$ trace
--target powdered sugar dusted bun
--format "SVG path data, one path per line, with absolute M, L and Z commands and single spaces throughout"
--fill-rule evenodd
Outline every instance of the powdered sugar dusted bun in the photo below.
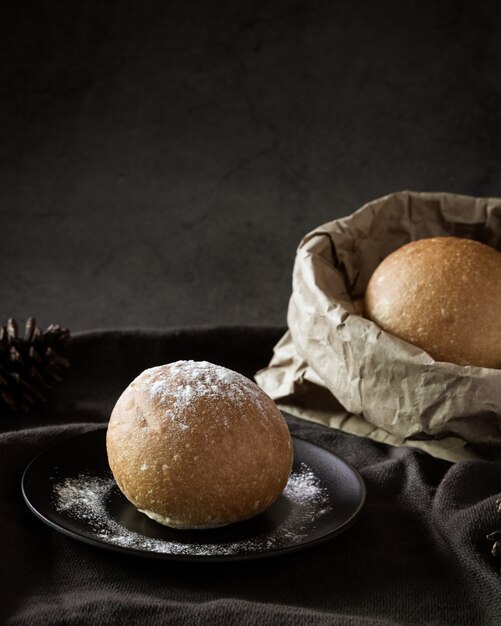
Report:
M 141 511 L 156 521 L 175 528 L 211 528 L 250 518 L 268 508 L 283 491 L 288 479 L 292 462 L 292 442 L 286 422 L 273 401 L 254 383 L 239 373 L 204 361 L 180 361 L 145 370 L 126 388 L 113 409 L 107 433 L 108 460 L 117 484 L 126 497 Z

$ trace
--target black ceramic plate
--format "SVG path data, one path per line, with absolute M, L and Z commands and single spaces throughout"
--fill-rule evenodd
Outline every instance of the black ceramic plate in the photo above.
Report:
M 105 445 L 105 429 L 99 429 L 68 440 L 42 453 L 27 466 L 22 479 L 22 491 L 26 502 L 34 514 L 54 529 L 81 541 L 110 550 L 156 558 L 193 561 L 221 561 L 263 558 L 307 548 L 324 541 L 343 531 L 354 522 L 364 505 L 365 491 L 363 480 L 354 468 L 331 452 L 312 443 L 294 437 L 294 463 L 291 477 L 284 493 L 269 509 L 250 520 L 211 530 L 174 530 L 158 524 L 136 510 L 121 493 L 113 480 L 108 466 Z

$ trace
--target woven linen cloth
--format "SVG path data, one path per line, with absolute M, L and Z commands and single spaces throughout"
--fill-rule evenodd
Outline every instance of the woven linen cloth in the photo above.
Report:
M 501 586 L 498 572 L 490 558 L 485 535 L 496 527 L 495 498 L 501 488 L 501 461 L 468 461 L 451 464 L 410 448 L 396 448 L 295 418 L 289 420 L 291 432 L 341 455 L 361 472 L 367 487 L 367 503 L 359 519 L 347 531 L 314 548 L 269 559 L 222 563 L 185 563 L 123 555 L 78 542 L 46 526 L 29 511 L 22 497 L 20 485 L 23 470 L 35 454 L 65 439 L 104 425 L 120 392 L 143 368 L 180 359 L 208 360 L 235 369 L 250 377 L 269 362 L 274 344 L 283 333 L 281 328 L 240 328 L 234 327 L 171 331 L 108 331 L 81 333 L 73 338 L 70 355 L 72 367 L 43 409 L 28 415 L 2 415 L 0 441 L 0 533 L 2 550 L 0 564 L 0 623 L 13 624 L 217 624 L 221 625 L 344 624 L 499 624 L 501 619 Z

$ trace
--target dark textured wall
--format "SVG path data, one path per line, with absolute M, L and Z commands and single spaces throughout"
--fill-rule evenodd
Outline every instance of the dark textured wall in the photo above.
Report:
M 54 320 L 75 330 L 116 326 L 175 326 L 236 323 L 284 324 L 295 248 L 302 235 L 322 223 L 349 213 L 372 198 L 398 189 L 443 190 L 478 195 L 501 195 L 501 40 L 493 3 L 321 1 L 233 2 L 44 0 L 30 3 L 3 3 L 0 8 L 0 206 L 1 214 L 0 317 L 36 315 L 44 325 Z

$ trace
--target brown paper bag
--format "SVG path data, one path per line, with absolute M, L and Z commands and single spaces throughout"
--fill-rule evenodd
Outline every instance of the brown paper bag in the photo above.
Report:
M 444 193 L 398 192 L 368 203 L 352 215 L 323 225 L 304 237 L 298 248 L 293 273 L 293 289 L 288 312 L 289 330 L 276 347 L 270 366 L 256 374 L 256 381 L 285 411 L 350 432 L 395 445 L 409 445 L 421 448 L 438 457 L 454 461 L 469 458 L 501 453 L 501 370 L 461 366 L 435 361 L 425 352 L 381 330 L 377 325 L 357 314 L 357 301 L 362 297 L 371 274 L 385 256 L 410 241 L 426 237 L 450 235 L 475 239 L 501 250 L 501 199 L 475 198 Z

